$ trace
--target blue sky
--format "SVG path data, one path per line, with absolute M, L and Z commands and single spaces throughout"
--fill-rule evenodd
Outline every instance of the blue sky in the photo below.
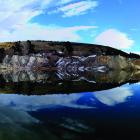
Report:
M 140 11 L 139 4 L 140 6 L 140 0 L 23 0 L 5 0 L 7 1 L 0 0 L 0 5 L 2 5 L 0 12 L 0 31 L 1 29 L 0 37 L 0 41 L 6 41 L 29 40 L 27 39 L 36 40 L 47 40 L 64 41 L 68 41 L 88 43 L 94 43 L 111 46 L 128 52 L 133 52 L 140 53 L 140 43 L 139 39 L 140 25 L 140 21 L 139 17 Z

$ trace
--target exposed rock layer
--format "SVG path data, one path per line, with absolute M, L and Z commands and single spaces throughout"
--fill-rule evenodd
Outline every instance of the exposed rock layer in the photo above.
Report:
M 111 47 L 96 45 L 89 44 L 73 43 L 67 42 L 35 41 L 21 41 L 23 42 L 18 41 L 20 42 L 15 42 L 1 43 L 0 46 L 0 63 L 1 61 L 0 67 L 1 69 L 16 70 L 14 69 L 21 70 L 28 70 L 26 71 L 37 69 L 43 70 L 47 70 L 53 68 L 59 72 L 63 72 L 67 71 L 69 73 L 77 73 L 81 71 L 104 70 L 112 69 L 119 70 L 125 70 L 140 69 L 140 56 L 139 56 L 135 54 L 128 54 L 119 50 L 111 48 Z

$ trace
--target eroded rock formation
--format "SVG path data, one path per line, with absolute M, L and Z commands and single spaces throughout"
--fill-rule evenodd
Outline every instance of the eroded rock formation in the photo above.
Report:
M 112 70 L 125 70 L 140 69 L 140 60 L 137 58 L 140 58 L 138 55 L 130 54 L 128 54 L 119 50 L 111 48 L 111 47 L 96 45 L 89 44 L 73 43 L 67 42 L 35 41 L 20 41 L 16 42 L 0 43 L 0 69 L 11 70 L 23 71 L 40 70 L 56 70 L 59 74 L 60 75 L 75 75 L 84 71 L 106 71 L 111 69 Z

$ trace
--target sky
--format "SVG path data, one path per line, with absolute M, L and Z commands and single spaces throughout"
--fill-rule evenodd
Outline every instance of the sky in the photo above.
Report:
M 0 13 L 0 42 L 8 41 L 29 40 L 38 40 L 61 41 L 65 41 L 80 42 L 85 43 L 98 44 L 110 46 L 128 52 L 134 52 L 140 54 L 140 42 L 139 38 L 140 26 L 140 20 L 139 16 L 140 12 L 140 7 L 139 9 L 140 1 L 138 0 L 4 0 L 0 0 L 0 6 L 1 4 Z

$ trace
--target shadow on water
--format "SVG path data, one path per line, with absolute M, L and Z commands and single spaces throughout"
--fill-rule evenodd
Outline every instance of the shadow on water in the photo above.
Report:
M 139 134 L 140 126 L 140 97 L 139 93 L 140 89 L 140 84 L 135 82 L 139 81 L 139 72 L 135 72 L 131 73 L 123 71 L 110 71 L 108 72 L 89 72 L 76 75 L 59 77 L 58 73 L 26 72 L 14 73 L 1 73 L 0 78 L 0 116 L 0 139 L 7 140 L 38 140 L 42 139 L 59 140 L 63 139 L 70 140 L 92 139 L 99 140 L 125 139 L 128 137 L 133 140 L 140 138 Z M 68 93 L 74 93 L 72 94 L 66 94 Z M 136 84 L 129 84 L 134 83 Z

